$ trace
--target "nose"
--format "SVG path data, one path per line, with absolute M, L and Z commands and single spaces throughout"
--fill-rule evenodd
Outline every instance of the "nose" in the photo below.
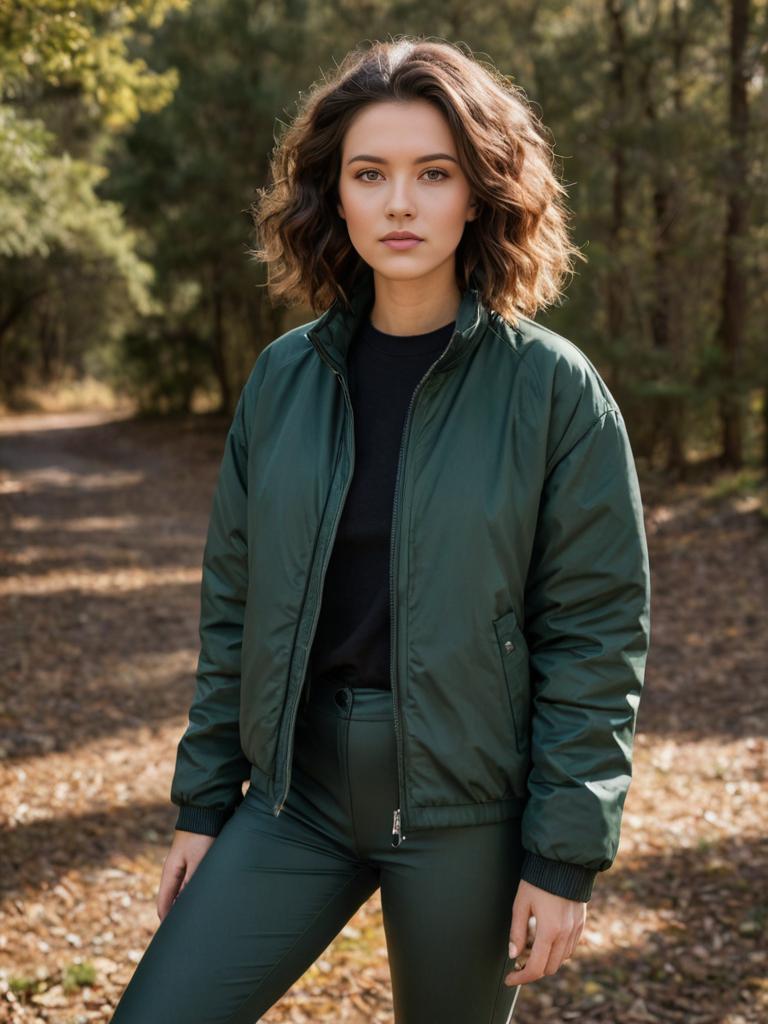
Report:
M 412 217 L 414 213 L 414 205 L 407 192 L 405 185 L 394 185 L 386 203 L 386 215 L 389 217 L 400 217 L 405 216 Z

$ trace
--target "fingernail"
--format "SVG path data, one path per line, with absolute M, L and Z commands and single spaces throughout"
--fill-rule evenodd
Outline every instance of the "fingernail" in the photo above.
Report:
M 510 942 L 509 945 L 509 955 L 510 959 L 514 959 L 517 955 L 517 948 L 515 944 Z

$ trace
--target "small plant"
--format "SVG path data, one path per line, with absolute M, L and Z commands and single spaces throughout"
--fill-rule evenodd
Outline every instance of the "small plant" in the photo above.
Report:
M 11 976 L 8 980 L 8 985 L 11 992 L 19 998 L 24 999 L 45 990 L 46 984 L 46 980 L 28 976 Z
M 93 984 L 96 978 L 96 970 L 93 965 L 87 962 L 75 962 L 64 969 L 62 977 L 62 987 L 64 991 L 69 994 L 75 991 L 80 987 Z

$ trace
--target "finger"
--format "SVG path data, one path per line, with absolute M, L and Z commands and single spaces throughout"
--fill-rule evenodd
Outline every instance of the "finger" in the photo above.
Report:
M 180 863 L 173 868 L 163 873 L 158 898 L 158 915 L 162 921 L 170 910 L 177 897 L 186 882 L 187 870 L 185 863 Z
M 158 916 L 161 921 L 165 918 L 172 904 L 173 898 L 173 891 L 167 882 L 161 885 L 158 893 L 157 906 L 157 912 Z
M 544 969 L 544 975 L 551 975 L 557 972 L 566 957 L 566 951 L 570 937 L 570 932 L 565 932 L 555 939 L 551 947 Z
M 509 985 L 525 984 L 538 979 L 543 975 L 543 970 L 548 960 L 553 941 L 552 937 L 546 935 L 538 929 L 530 955 L 526 963 L 522 968 L 508 973 L 505 978 L 505 983 Z
M 532 908 L 529 903 L 517 902 L 513 906 L 513 915 L 510 932 L 509 955 L 513 960 L 525 950 L 527 943 L 529 920 Z
M 564 948 L 562 956 L 561 963 L 566 961 L 572 957 L 575 946 L 573 936 L 570 936 L 566 942 Z
M 581 940 L 583 932 L 583 924 L 579 923 L 575 928 L 573 938 L 570 949 L 569 956 L 573 956 Z

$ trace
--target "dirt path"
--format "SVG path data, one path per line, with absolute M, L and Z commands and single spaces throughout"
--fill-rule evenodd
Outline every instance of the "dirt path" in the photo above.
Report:
M 176 749 L 194 687 L 200 564 L 210 500 L 227 425 L 222 419 L 193 417 L 173 422 L 117 420 L 101 414 L 7 417 L 0 425 L 0 862 L 0 1020 L 65 1024 L 105 1020 L 157 926 L 154 896 L 176 816 L 168 793 Z M 705 488 L 687 487 L 661 497 L 644 484 L 653 574 L 652 645 L 636 741 L 635 776 L 626 805 L 620 850 L 614 867 L 598 879 L 581 946 L 557 974 L 523 989 L 515 1018 L 522 1023 L 683 1021 L 687 1024 L 756 1024 L 768 1016 L 768 928 L 766 750 L 768 707 L 766 676 L 768 532 L 748 498 L 708 502 Z M 389 980 L 377 893 L 265 1021 L 391 1022 Z

